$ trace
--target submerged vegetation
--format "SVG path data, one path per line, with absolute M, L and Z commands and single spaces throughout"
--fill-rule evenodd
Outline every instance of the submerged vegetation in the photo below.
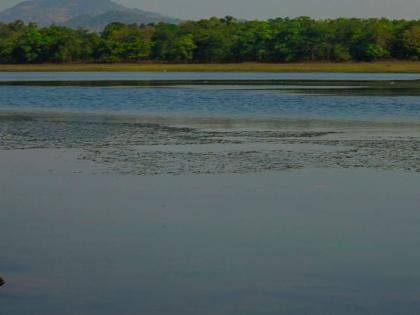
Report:
M 35 24 L 26 24 L 20 21 L 7 24 L 0 24 L 0 64 L 77 63 L 161 62 L 180 63 L 220 63 L 263 62 L 267 63 L 317 61 L 327 62 L 395 60 L 420 60 L 420 20 L 414 21 L 403 20 L 342 18 L 327 20 L 315 20 L 307 17 L 274 19 L 266 21 L 240 21 L 231 17 L 221 18 L 213 18 L 197 21 L 188 21 L 178 24 L 165 23 L 145 25 L 127 25 L 120 23 L 109 24 L 101 34 L 81 29 L 73 29 L 60 26 L 39 27 Z

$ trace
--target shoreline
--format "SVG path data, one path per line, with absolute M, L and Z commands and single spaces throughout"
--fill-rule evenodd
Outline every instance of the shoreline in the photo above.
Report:
M 313 63 L 238 63 L 216 64 L 161 64 L 145 63 L 91 64 L 29 64 L 22 65 L 0 64 L 0 72 L 106 72 L 304 72 L 335 73 L 339 72 L 344 73 L 420 73 L 420 61 L 385 61 L 383 62 L 364 62 L 358 63 L 354 62 L 344 63 L 323 63 L 319 62 Z

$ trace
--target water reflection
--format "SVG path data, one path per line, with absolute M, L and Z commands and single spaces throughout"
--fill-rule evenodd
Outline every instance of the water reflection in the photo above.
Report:
M 0 201 L 2 223 L 1 238 L 15 240 L 2 244 L 2 254 L 22 267 L 20 271 L 4 270 L 11 284 L 0 292 L 0 309 L 3 314 L 27 315 L 56 314 L 189 314 L 205 313 L 230 314 L 374 314 L 414 314 L 419 307 L 418 290 L 420 254 L 413 249 L 418 247 L 418 175 L 410 174 L 367 171 L 308 171 L 235 176 L 149 177 L 94 177 L 72 174 L 54 174 L 57 166 L 63 171 L 64 166 L 50 159 L 48 167 L 53 171 L 41 181 L 38 174 L 42 169 L 22 172 L 9 163 L 8 169 L 2 168 L 1 187 L 4 194 Z
M 336 89 L 293 88 L 279 90 L 273 89 L 234 89 L 217 86 L 212 88 L 202 87 L 198 88 L 180 87 L 108 87 L 98 86 L 94 87 L 60 86 L 0 86 L 0 110 L 43 112 L 47 111 L 77 113 L 112 113 L 150 115 L 160 116 L 227 117 L 310 119 L 376 120 L 411 121 L 420 119 L 420 97 L 417 89 L 410 87 L 387 89 L 379 87 L 373 87 L 368 89 L 359 87 L 352 89 L 344 88 Z
M 0 314 L 27 315 L 113 315 L 117 314 L 180 315 L 212 314 L 229 315 L 281 314 L 294 315 L 356 314 L 413 315 L 420 309 L 419 232 L 420 215 L 419 166 L 418 162 L 420 110 L 417 83 L 418 75 L 276 74 L 110 74 L 109 79 L 133 80 L 121 82 L 94 82 L 105 74 L 0 74 L 3 84 L 0 88 L 0 237 L 1 241 L 0 272 L 8 283 L 0 289 Z M 113 176 L 103 175 L 104 164 L 112 169 Z

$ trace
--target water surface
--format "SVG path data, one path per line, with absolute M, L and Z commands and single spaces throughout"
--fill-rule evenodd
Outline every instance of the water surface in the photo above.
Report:
M 73 171 L 92 167 L 72 162 L 64 152 L 27 151 L 26 156 L 12 152 L 0 155 L 2 197 L 0 201 L 2 227 L 0 236 L 3 241 L 0 267 L 9 284 L 0 292 L 0 310 L 2 314 L 28 315 L 123 314 L 290 314 L 390 314 L 415 315 L 419 308 L 420 254 L 415 249 L 419 247 L 419 179 L 418 174 L 370 171 L 311 170 L 252 175 L 127 177 L 80 174 Z
M 420 254 L 418 250 L 420 243 L 420 95 L 417 74 L 169 73 L 0 73 L 0 240 L 0 273 L 7 283 L 0 290 L 0 314 L 27 315 L 166 315 L 214 314 L 225 315 L 328 315 L 417 315 L 420 308 Z
M 143 115 L 212 117 L 234 117 L 312 119 L 329 119 L 393 121 L 415 121 L 420 119 L 420 85 L 419 76 L 415 74 L 338 74 L 288 73 L 0 73 L 0 80 L 4 81 L 0 86 L 0 110 L 5 111 L 82 112 L 119 113 Z

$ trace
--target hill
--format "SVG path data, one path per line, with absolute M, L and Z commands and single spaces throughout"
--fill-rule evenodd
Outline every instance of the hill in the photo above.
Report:
M 11 22 L 17 20 L 21 20 L 25 22 L 34 22 L 41 26 L 46 26 L 52 24 L 60 24 L 76 28 L 82 27 L 97 31 L 102 30 L 105 25 L 112 22 L 134 23 L 143 24 L 163 22 L 176 22 L 176 19 L 168 18 L 155 13 L 135 9 L 131 9 L 109 0 L 30 0 L 19 3 L 14 7 L 0 12 L 0 22 Z

